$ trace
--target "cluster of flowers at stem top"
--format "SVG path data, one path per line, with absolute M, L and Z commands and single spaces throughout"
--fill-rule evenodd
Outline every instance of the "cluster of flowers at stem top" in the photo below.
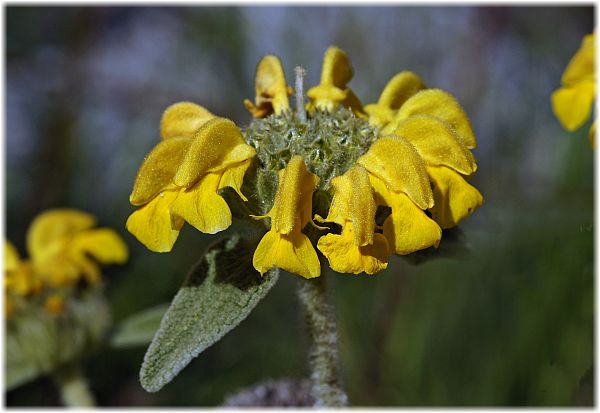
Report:
M 9 242 L 5 241 L 5 309 L 8 317 L 40 302 L 49 313 L 57 315 L 64 311 L 70 297 L 77 293 L 78 287 L 99 285 L 101 278 L 101 272 L 97 262 L 105 264 L 124 263 L 128 257 L 128 249 L 121 237 L 113 230 L 108 228 L 94 228 L 96 221 L 92 215 L 73 209 L 54 209 L 43 212 L 34 219 L 27 232 L 26 243 L 29 256 L 28 260 L 22 259 L 14 246 Z
M 364 106 L 348 86 L 353 74 L 347 55 L 338 47 L 331 47 L 325 52 L 320 84 L 308 90 L 307 114 L 301 106 L 292 112 L 288 101 L 293 91 L 287 83 L 281 62 L 276 56 L 267 55 L 259 63 L 256 74 L 256 95 L 254 103 L 246 100 L 245 104 L 255 119 L 243 130 L 227 119 L 214 115 L 199 105 L 187 102 L 177 103 L 166 109 L 160 124 L 161 140 L 146 157 L 138 172 L 130 198 L 132 204 L 139 207 L 127 220 L 127 229 L 152 251 L 163 252 L 171 250 L 185 221 L 204 233 L 216 233 L 230 227 L 233 215 L 221 189 L 231 187 L 237 194 L 232 202 L 247 207 L 249 219 L 264 219 L 268 226 L 254 253 L 253 265 L 262 274 L 275 266 L 310 279 L 321 274 L 320 262 L 315 246 L 327 259 L 332 269 L 342 273 L 376 273 L 386 268 L 389 255 L 403 255 L 439 245 L 443 229 L 454 227 L 484 202 L 481 193 L 467 182 L 478 167 L 470 150 L 476 146 L 475 136 L 467 116 L 455 98 L 443 90 L 427 87 L 421 78 L 409 71 L 400 72 L 388 82 L 376 103 Z
M 582 41 L 580 47 L 573 56 L 562 75 L 561 82 L 562 86 L 553 93 L 551 98 L 553 110 L 556 116 L 565 129 L 572 132 L 581 127 L 589 119 L 596 92 L 595 51 L 595 33 L 585 35 Z M 595 146 L 596 119 L 594 121 L 588 134 L 591 145 Z

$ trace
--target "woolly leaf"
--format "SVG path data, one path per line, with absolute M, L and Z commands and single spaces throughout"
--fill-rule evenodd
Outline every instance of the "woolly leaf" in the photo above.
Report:
M 115 348 L 121 348 L 132 347 L 147 344 L 151 341 L 153 337 L 160 325 L 161 320 L 170 305 L 165 303 L 139 312 L 134 314 L 121 322 L 118 326 L 110 341 L 111 346 Z
M 191 360 L 217 341 L 243 321 L 277 281 L 278 271 L 271 271 L 263 277 L 252 267 L 253 245 L 237 235 L 222 239 L 208 248 L 201 260 L 191 269 L 183 286 L 177 294 L 163 318 L 159 328 L 146 353 L 140 373 L 140 383 L 148 392 L 156 392 L 173 379 Z

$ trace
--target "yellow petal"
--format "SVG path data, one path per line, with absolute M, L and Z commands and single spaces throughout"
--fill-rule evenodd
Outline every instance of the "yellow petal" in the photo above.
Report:
M 126 225 L 127 230 L 131 233 L 143 244 L 150 250 L 158 252 L 167 252 L 171 250 L 179 234 L 180 229 L 183 225 L 183 220 L 179 219 L 172 219 L 169 208 L 178 195 L 179 190 L 165 190 L 158 195 L 152 200 L 131 214 L 128 219 Z
M 177 171 L 174 178 L 174 183 L 178 186 L 188 188 L 195 184 L 201 177 L 209 171 L 215 172 L 218 170 L 225 169 L 230 166 L 230 163 L 236 163 L 245 159 L 236 159 L 232 160 L 227 158 L 231 152 L 237 153 L 245 151 L 236 149 L 239 146 L 247 146 L 238 127 L 230 120 L 223 118 L 214 118 L 203 125 L 194 137 L 192 142 Z
M 292 273 L 297 274 L 308 279 L 320 276 L 320 263 L 316 252 L 307 236 L 300 232 L 300 230 L 296 230 L 289 234 L 281 234 L 276 232 L 272 229 L 265 234 L 258 245 L 253 257 L 253 266 L 262 274 L 275 267 L 278 267 Z
M 391 121 L 396 112 L 406 100 L 419 91 L 426 88 L 424 83 L 421 78 L 414 73 L 409 71 L 402 71 L 392 78 L 387 84 L 381 94 L 378 103 L 365 106 L 365 111 L 369 116 L 369 122 L 376 127 L 382 127 Z
M 108 228 L 102 228 L 84 231 L 74 236 L 72 240 L 69 244 L 69 248 L 73 254 L 83 256 L 88 254 L 98 261 L 105 264 L 116 263 L 124 263 L 128 257 L 128 248 L 117 232 Z
M 161 139 L 166 139 L 174 137 L 186 137 L 191 138 L 204 123 L 205 123 L 216 116 L 203 107 L 191 102 L 179 102 L 168 107 L 163 114 L 160 124 L 160 133 Z
M 397 128 L 400 122 L 412 116 L 419 115 L 429 115 L 438 118 L 451 126 L 456 132 L 458 137 L 467 148 L 472 149 L 476 147 L 476 139 L 467 115 L 456 99 L 448 93 L 439 89 L 426 89 L 417 93 L 410 98 L 401 106 L 393 120 L 382 130 L 384 134 L 393 133 Z
M 334 189 L 334 194 L 326 221 L 333 222 L 343 226 L 348 222 L 351 227 L 351 232 L 355 238 L 354 241 L 356 246 L 365 246 L 373 243 L 375 227 L 375 221 L 376 205 L 373 196 L 373 192 L 367 170 L 362 166 L 357 164 L 347 171 L 344 175 L 334 178 L 331 183 Z
M 391 251 L 395 251 L 396 254 L 404 255 L 433 246 L 438 247 L 442 233 L 441 228 L 431 219 L 403 193 L 389 191 L 384 182 L 374 176 L 370 176 L 371 181 L 378 203 L 389 206 L 392 210 L 391 214 L 384 223 L 383 230 L 383 234 L 387 239 Z
M 362 272 L 369 274 L 374 274 L 386 268 L 389 254 L 388 247 L 388 243 L 385 237 L 380 234 L 374 234 L 372 245 L 358 246 L 355 241 L 356 236 L 352 232 L 352 225 L 347 225 L 343 230 L 341 235 L 333 234 L 328 234 L 320 238 L 317 245 L 318 248 L 328 260 L 331 268 L 340 273 L 349 273 L 358 274 Z
M 420 155 L 428 165 L 441 165 L 449 167 L 464 175 L 469 175 L 475 172 L 477 168 L 474 156 L 462 143 L 452 128 L 444 122 L 434 117 L 423 115 L 420 115 L 411 117 L 400 123 L 394 134 L 403 137 L 412 144 Z
M 595 82 L 582 82 L 570 87 L 563 87 L 555 91 L 551 96 L 553 111 L 565 129 L 569 131 L 573 131 L 577 129 L 587 120 L 590 115 L 595 93 Z
M 244 202 L 248 200 L 241 192 L 241 188 L 243 184 L 244 175 L 251 164 L 251 159 L 248 159 L 240 163 L 225 170 L 222 175 L 219 184 L 218 189 L 229 187 L 233 188 Z
M 18 252 L 14 246 L 9 241 L 5 241 L 4 262 L 4 267 L 5 273 L 12 271 L 17 270 L 20 265 L 21 261 Z
M 324 57 L 321 75 L 321 80 L 319 85 L 309 89 L 306 94 L 311 100 L 307 106 L 308 110 L 312 111 L 318 108 L 323 110 L 332 111 L 340 105 L 351 109 L 356 112 L 362 113 L 362 105 L 354 93 L 347 87 L 347 83 L 352 79 L 353 73 L 350 62 L 345 52 L 338 47 L 332 46 L 326 50 Z
M 246 144 L 241 144 L 236 146 L 224 156 L 220 164 L 207 170 L 207 172 L 221 172 L 225 169 L 230 169 L 234 167 L 239 167 L 240 164 L 244 164 L 256 155 L 256 150 L 252 147 Z
M 279 58 L 273 55 L 266 55 L 261 60 L 258 65 L 255 78 L 255 90 L 256 94 L 255 101 L 255 105 L 247 99 L 243 102 L 254 118 L 262 118 L 267 116 L 274 112 L 277 116 L 289 109 L 289 101 L 288 97 L 294 92 L 287 85 L 282 64 Z
M 564 86 L 574 85 L 581 82 L 595 82 L 595 33 L 584 36 L 580 47 L 572 58 L 564 72 L 561 81 Z
M 470 214 L 483 203 L 483 198 L 479 191 L 464 180 L 461 175 L 445 167 L 427 167 L 433 187 L 433 191 L 435 200 L 435 205 L 430 209 L 433 219 L 444 229 L 453 227 Z
M 148 202 L 154 198 L 162 191 L 172 184 L 173 178 L 192 142 L 191 138 L 175 137 L 162 141 L 156 145 L 144 160 L 137 174 L 129 201 L 133 205 L 142 205 Z
M 30 226 L 27 235 L 27 249 L 30 257 L 35 261 L 43 257 L 56 247 L 56 242 L 61 243 L 64 239 L 80 231 L 90 228 L 95 225 L 96 220 L 92 215 L 72 209 L 53 209 L 39 214 L 34 220 Z
M 345 88 L 347 84 L 353 77 L 353 71 L 349 60 L 346 53 L 338 47 L 334 46 L 330 46 L 325 53 L 322 67 L 321 78 L 321 85 L 333 85 L 339 88 Z
M 331 112 L 335 110 L 339 105 L 341 103 L 347 99 L 348 89 L 341 89 L 329 84 L 325 85 L 319 85 L 309 89 L 306 94 L 310 98 L 310 102 L 307 105 L 307 110 L 313 112 L 316 108 Z
M 271 216 L 271 225 L 274 230 L 281 234 L 290 234 L 294 228 L 300 230 L 312 219 L 312 195 L 314 190 L 318 184 L 319 180 L 318 176 L 308 171 L 302 157 L 295 154 L 290 160 L 287 166 L 279 172 L 279 182 L 273 206 L 267 216 Z
M 182 189 L 170 208 L 171 214 L 181 218 L 200 231 L 204 233 L 214 234 L 227 228 L 231 225 L 232 219 L 232 215 L 229 207 L 224 199 L 217 193 L 222 173 L 209 173 L 203 177 L 192 187 L 188 189 Z
M 594 121 L 591 126 L 589 132 L 588 136 L 590 144 L 593 147 L 591 148 L 595 148 L 596 136 L 596 121 Z
M 422 209 L 426 209 L 433 206 L 433 197 L 424 162 L 417 151 L 407 140 L 400 137 L 384 137 L 376 140 L 367 153 L 359 158 L 357 162 L 366 168 L 369 173 L 376 176 L 385 182 L 389 189 L 395 192 L 403 192 L 409 196 L 412 201 Z

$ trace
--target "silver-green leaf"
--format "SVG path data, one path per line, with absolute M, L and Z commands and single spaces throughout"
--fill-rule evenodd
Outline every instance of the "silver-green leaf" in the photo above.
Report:
M 278 279 L 278 273 L 275 269 L 262 277 L 252 266 L 253 245 L 238 235 L 235 235 L 224 239 L 209 247 L 200 261 L 192 268 L 183 286 L 177 294 L 163 318 L 156 334 L 146 353 L 140 372 L 140 381 L 143 388 L 150 392 L 156 392 L 169 382 L 194 358 L 229 332 L 247 317 L 261 299 L 263 299 Z

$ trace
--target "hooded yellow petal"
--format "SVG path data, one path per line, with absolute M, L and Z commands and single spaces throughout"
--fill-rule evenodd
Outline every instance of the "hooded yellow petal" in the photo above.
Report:
M 384 205 L 391 207 L 391 214 L 384 223 L 383 230 L 383 234 L 387 239 L 391 251 L 401 255 L 404 255 L 433 246 L 438 247 L 442 233 L 441 228 L 403 193 L 389 191 L 384 182 L 371 174 L 370 178 L 376 197 L 378 203 Z
M 469 175 L 475 172 L 477 168 L 475 159 L 471 152 L 464 146 L 452 128 L 444 122 L 434 117 L 423 115 L 411 117 L 400 123 L 394 134 L 403 137 L 412 144 L 420 155 L 428 165 L 441 165 L 449 167 L 464 175 Z
M 467 148 L 472 149 L 476 147 L 476 139 L 467 115 L 456 99 L 448 93 L 439 89 L 426 89 L 417 93 L 410 98 L 401 106 L 393 120 L 383 129 L 383 134 L 392 134 L 397 128 L 402 121 L 416 115 L 429 115 L 438 118 L 451 126 L 455 131 L 462 142 Z
M 271 217 L 271 225 L 274 230 L 281 234 L 289 234 L 295 229 L 301 230 L 312 218 L 312 194 L 318 184 L 319 180 L 318 176 L 309 172 L 301 156 L 295 155 L 290 160 L 285 168 L 279 172 L 279 182 L 273 206 L 267 215 Z
M 255 90 L 256 94 L 255 101 L 255 105 L 247 99 L 243 102 L 254 118 L 263 118 L 274 112 L 277 116 L 289 109 L 289 101 L 288 97 L 293 93 L 292 89 L 287 85 L 282 64 L 279 58 L 273 55 L 266 55 L 261 60 L 258 65 L 255 78 Z
M 62 243 L 65 238 L 87 229 L 95 225 L 96 219 L 90 214 L 72 209 L 54 209 L 43 212 L 36 217 L 28 229 L 27 238 L 27 248 L 29 255 L 33 261 L 39 260 L 46 255 L 54 251 L 57 243 Z
M 435 205 L 430 209 L 433 219 L 444 229 L 453 227 L 470 214 L 483 203 L 483 198 L 479 191 L 464 180 L 462 176 L 456 172 L 446 167 L 432 167 L 427 167 L 433 187 L 435 201 Z
M 17 270 L 21 263 L 21 260 L 17 250 L 9 241 L 5 241 L 4 258 L 4 267 L 5 273 Z
M 365 106 L 365 111 L 369 116 L 369 122 L 376 127 L 382 127 L 391 121 L 397 111 L 405 101 L 419 91 L 426 88 L 426 86 L 420 77 L 414 73 L 409 71 L 402 71 L 392 78 L 387 84 L 381 94 L 377 103 Z
M 330 46 L 326 51 L 324 55 L 321 76 L 321 85 L 333 85 L 339 88 L 345 88 L 347 83 L 353 78 L 353 71 L 347 55 L 343 50 L 335 46 Z
M 142 205 L 149 202 L 172 183 L 173 178 L 192 142 L 191 138 L 179 137 L 175 137 L 162 141 L 156 145 L 144 160 L 137 174 L 130 198 L 130 203 L 135 206 Z
M 297 274 L 308 279 L 320 276 L 320 264 L 317 254 L 308 237 L 298 230 L 294 230 L 291 234 L 282 234 L 271 230 L 265 234 L 258 245 L 253 257 L 253 266 L 262 274 L 275 267 L 281 268 L 289 272 Z
M 194 137 L 192 142 L 179 167 L 176 172 L 174 179 L 174 183 L 178 186 L 188 188 L 192 186 L 205 174 L 210 171 L 215 172 L 218 170 L 226 169 L 232 163 L 240 162 L 245 159 L 232 159 L 228 156 L 232 153 L 236 154 L 241 153 L 251 153 L 245 150 L 246 145 L 242 136 L 240 129 L 230 120 L 223 118 L 214 118 L 203 125 Z M 242 145 L 242 149 L 236 148 Z
M 331 268 L 340 273 L 349 273 L 358 274 L 364 272 L 368 274 L 374 274 L 386 268 L 389 254 L 388 242 L 384 236 L 380 234 L 375 234 L 371 244 L 359 247 L 356 243 L 356 235 L 353 233 L 352 226 L 349 222 L 344 228 L 341 235 L 333 234 L 328 234 L 320 238 L 317 245 L 318 248 L 328 260 Z
M 156 252 L 170 252 L 176 240 L 183 225 L 183 220 L 171 217 L 170 206 L 178 196 L 179 191 L 171 189 L 163 191 L 152 200 L 131 214 L 128 219 L 126 225 L 127 230 L 131 233 L 143 244 L 149 249 Z
M 191 138 L 204 123 L 205 123 L 216 116 L 203 107 L 191 102 L 180 102 L 169 106 L 164 112 L 160 124 L 160 133 L 161 139 L 166 139 L 176 137 L 184 137 Z
M 311 100 L 307 106 L 308 110 L 312 111 L 316 108 L 329 111 L 336 109 L 340 104 L 357 112 L 362 112 L 362 106 L 359 100 L 349 88 L 347 88 L 347 83 L 353 78 L 353 71 L 349 60 L 345 52 L 338 47 L 332 46 L 326 50 L 324 57 L 321 75 L 321 80 L 319 85 L 308 90 L 307 95 Z
M 182 189 L 175 201 L 172 204 L 170 208 L 171 214 L 180 217 L 201 232 L 212 234 L 219 232 L 229 227 L 232 221 L 232 215 L 229 207 L 224 199 L 217 193 L 221 179 L 222 173 L 208 173 L 197 182 L 193 187 L 186 189 Z
M 343 226 L 348 222 L 351 227 L 351 232 L 355 238 L 354 239 L 355 246 L 365 246 L 373 243 L 375 227 L 375 221 L 376 205 L 373 196 L 373 192 L 367 170 L 362 166 L 357 164 L 347 171 L 344 175 L 336 177 L 332 181 L 332 185 L 334 189 L 334 194 L 326 221 L 333 222 Z
M 408 195 L 412 201 L 422 209 L 426 209 L 433 206 L 433 197 L 424 162 L 417 151 L 406 139 L 399 137 L 384 137 L 376 140 L 367 153 L 359 158 L 356 162 L 366 168 L 368 172 L 382 180 L 393 192 L 402 192 Z
M 562 87 L 554 92 L 551 97 L 553 110 L 555 114 L 565 129 L 569 131 L 573 131 L 577 129 L 589 118 L 595 94 L 595 82 L 582 82 L 570 87 Z
M 69 250 L 76 256 L 82 256 L 89 255 L 101 263 L 107 264 L 114 263 L 124 263 L 128 257 L 128 248 L 118 233 L 112 229 L 106 228 L 87 230 L 75 235 L 69 244 Z
M 595 33 L 584 36 L 580 47 L 572 58 L 564 72 L 561 81 L 563 85 L 568 86 L 583 82 L 594 82 L 596 77 L 595 76 Z

